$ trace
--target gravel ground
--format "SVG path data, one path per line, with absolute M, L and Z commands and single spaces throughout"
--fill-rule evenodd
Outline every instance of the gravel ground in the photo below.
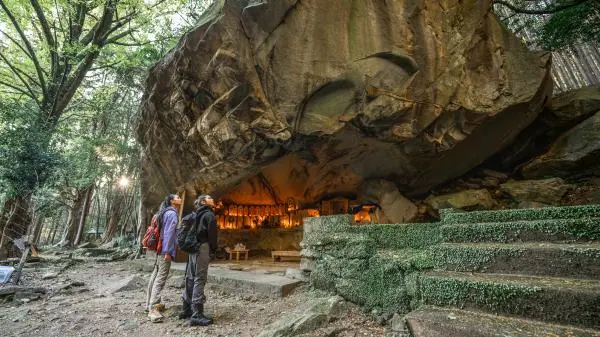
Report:
M 215 323 L 209 327 L 189 327 L 186 320 L 179 320 L 176 316 L 180 308 L 181 276 L 174 276 L 168 281 L 163 294 L 163 302 L 167 308 L 164 323 L 149 323 L 144 309 L 146 283 L 150 273 L 138 271 L 129 261 L 104 263 L 90 262 L 71 264 L 64 262 L 30 264 L 24 271 L 24 287 L 45 287 L 48 293 L 36 300 L 18 300 L 8 301 L 0 296 L 0 316 L 1 336 L 209 336 L 257 336 L 265 326 L 317 295 L 304 286 L 297 289 L 289 296 L 278 300 L 223 291 L 209 284 L 207 290 L 206 312 L 214 318 Z M 351 304 L 348 315 L 306 336 L 384 336 L 384 329 Z M 45 274 L 57 274 L 55 278 L 41 279 Z

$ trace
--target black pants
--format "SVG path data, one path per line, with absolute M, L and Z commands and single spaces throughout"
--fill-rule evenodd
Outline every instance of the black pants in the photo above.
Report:
M 200 248 L 198 253 L 189 255 L 186 268 L 186 278 L 185 289 L 182 295 L 182 300 L 193 307 L 196 305 L 205 303 L 206 299 L 204 292 L 205 285 L 207 280 L 207 273 L 210 260 L 209 249 L 209 243 L 203 243 Z

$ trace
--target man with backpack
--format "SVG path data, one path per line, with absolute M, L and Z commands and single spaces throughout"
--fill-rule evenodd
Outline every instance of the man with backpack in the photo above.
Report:
M 164 306 L 161 302 L 161 293 L 163 289 L 170 271 L 171 261 L 174 260 L 176 253 L 176 231 L 178 223 L 178 210 L 182 202 L 179 196 L 175 194 L 169 194 L 161 205 L 157 219 L 159 238 L 158 236 L 157 256 L 153 271 L 149 281 L 146 305 L 149 312 L 148 317 L 151 322 L 161 322 L 164 317 L 161 312 L 164 310 Z
M 214 259 L 215 253 L 217 249 L 217 225 L 213 210 L 214 206 L 214 199 L 209 195 L 203 194 L 198 197 L 195 202 L 196 211 L 183 219 L 190 224 L 185 226 L 182 232 L 178 234 L 178 241 L 179 245 L 182 250 L 188 251 L 189 255 L 186 267 L 186 277 L 185 290 L 182 295 L 183 305 L 183 311 L 179 316 L 181 319 L 190 318 L 190 326 L 207 326 L 212 324 L 212 319 L 204 315 L 204 304 L 206 300 L 204 289 L 207 279 L 208 267 L 210 260 Z

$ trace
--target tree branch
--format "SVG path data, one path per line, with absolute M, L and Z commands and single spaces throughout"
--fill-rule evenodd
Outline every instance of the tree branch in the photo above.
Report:
M 46 17 L 38 1 L 39 0 L 29 0 L 35 12 L 42 29 L 43 34 L 49 49 L 50 56 L 51 62 L 51 68 L 50 73 L 54 77 L 56 69 L 58 65 L 58 56 L 56 50 L 56 42 L 54 38 Z
M 15 90 L 18 92 L 23 94 L 35 100 L 36 98 L 33 96 L 28 92 L 23 89 L 13 85 L 7 82 L 0 80 L 0 84 Z
M 0 0 L 0 5 L 6 14 L 17 31 L 22 40 L 26 47 L 29 52 L 29 57 L 34 64 L 38 76 L 41 89 L 45 99 L 47 96 L 47 91 L 46 82 L 44 77 L 43 70 L 36 55 L 30 42 L 25 35 L 21 27 L 16 20 L 12 13 L 5 4 L 4 0 Z
M 20 49 L 26 54 L 28 58 L 31 58 L 28 51 L 15 39 L 5 32 L 1 30 L 0 29 L 0 33 L 4 35 Z
M 30 79 L 32 78 L 23 71 L 19 69 L 15 66 L 5 57 L 3 53 L 0 52 L 0 59 L 2 59 L 7 66 L 11 69 L 12 73 L 17 76 L 30 93 L 30 97 L 34 98 L 34 99 L 39 106 L 39 102 L 35 96 L 35 94 L 28 82 L 21 76 L 21 73 Z
M 140 28 L 138 27 L 134 27 L 120 33 L 106 40 L 106 44 L 109 44 L 114 43 L 120 39 L 128 35 L 129 35 L 138 29 Z
M 493 3 L 504 6 L 515 12 L 522 14 L 529 14 L 536 15 L 547 14 L 551 14 L 573 7 L 574 7 L 591 0 L 573 0 L 572 2 L 560 5 L 549 5 L 545 8 L 537 10 L 538 9 L 532 9 L 522 8 L 518 7 L 507 1 L 501 0 L 494 0 Z
M 55 47 L 55 42 L 51 32 L 51 30 L 45 15 L 42 8 L 37 0 L 30 0 L 31 3 L 37 16 L 42 28 L 43 33 L 47 43 L 50 47 Z M 51 48 L 52 50 L 56 48 Z

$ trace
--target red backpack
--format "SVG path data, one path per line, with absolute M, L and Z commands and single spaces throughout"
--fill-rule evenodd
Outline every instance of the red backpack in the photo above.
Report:
M 161 254 L 162 245 L 162 241 L 160 233 L 160 214 L 157 213 L 152 217 L 150 226 L 147 229 L 145 233 L 141 244 L 149 250 L 157 252 L 157 254 Z

